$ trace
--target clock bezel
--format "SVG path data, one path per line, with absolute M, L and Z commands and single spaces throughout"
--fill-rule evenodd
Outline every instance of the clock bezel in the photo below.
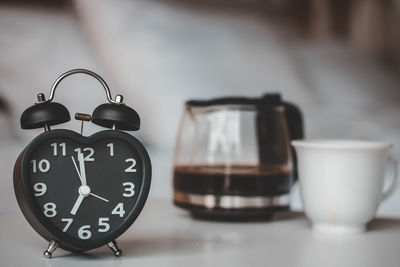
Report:
M 106 130 L 99 132 L 87 137 L 66 129 L 56 129 L 41 134 L 32 141 L 21 154 L 16 163 L 14 170 L 14 184 L 16 196 L 21 209 L 25 217 L 36 232 L 48 241 L 54 240 L 61 245 L 59 247 L 72 251 L 84 251 L 96 248 L 106 244 L 114 240 L 124 233 L 133 223 L 142 211 L 150 189 L 151 179 L 151 162 L 148 153 L 142 144 L 134 137 L 126 132 L 113 130 Z M 31 156 L 41 144 L 51 138 L 70 138 L 83 145 L 93 144 L 102 139 L 109 138 L 119 139 L 129 143 L 138 151 L 143 169 L 143 181 L 135 204 L 119 227 L 110 234 L 104 234 L 104 237 L 96 240 L 80 240 L 72 237 L 55 226 L 42 212 L 36 201 L 31 185 L 29 168 Z

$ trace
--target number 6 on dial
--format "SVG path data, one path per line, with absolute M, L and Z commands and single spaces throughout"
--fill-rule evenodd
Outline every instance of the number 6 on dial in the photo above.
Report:
M 92 234 L 89 229 L 90 229 L 91 226 L 89 225 L 83 225 L 83 226 L 79 228 L 78 233 L 79 238 L 84 240 L 89 239 L 91 238 Z

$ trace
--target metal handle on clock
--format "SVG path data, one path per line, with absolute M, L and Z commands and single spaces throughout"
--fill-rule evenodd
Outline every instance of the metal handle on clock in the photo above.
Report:
M 117 99 L 118 98 L 122 97 L 117 95 L 117 96 L 116 100 L 112 99 L 110 90 L 107 84 L 102 77 L 95 73 L 89 70 L 85 69 L 73 69 L 59 76 L 52 86 L 49 98 L 47 101 L 51 102 L 54 99 L 55 91 L 60 82 L 65 78 L 71 75 L 76 74 L 86 74 L 93 77 L 99 81 L 102 85 L 105 90 L 107 97 L 108 102 L 118 104 L 119 104 L 123 101 Z

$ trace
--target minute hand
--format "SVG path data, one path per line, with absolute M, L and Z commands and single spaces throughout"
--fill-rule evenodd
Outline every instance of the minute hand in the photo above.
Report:
M 78 157 L 80 172 L 82 180 L 82 185 L 87 185 L 86 176 L 85 165 L 84 160 L 83 153 L 78 153 Z

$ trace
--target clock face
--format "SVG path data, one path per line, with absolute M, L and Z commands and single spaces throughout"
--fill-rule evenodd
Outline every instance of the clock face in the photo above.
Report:
M 86 250 L 102 245 L 116 238 L 130 226 L 139 214 L 149 191 L 150 179 L 150 163 L 147 153 L 139 142 L 127 133 L 116 131 L 104 131 L 87 138 L 81 136 L 74 132 L 65 130 L 56 130 L 43 134 L 28 146 L 22 162 L 22 177 L 24 190 L 32 201 L 31 207 L 41 223 L 55 236 L 60 240 L 75 247 Z

